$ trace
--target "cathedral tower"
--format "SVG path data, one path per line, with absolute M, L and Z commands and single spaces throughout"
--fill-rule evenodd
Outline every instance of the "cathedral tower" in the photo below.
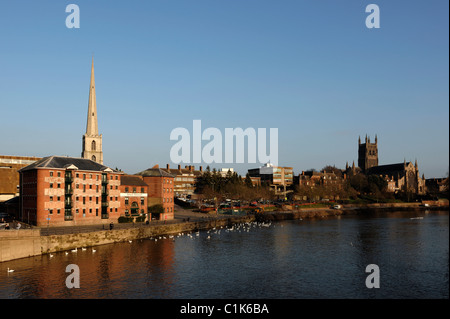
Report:
M 359 137 L 358 144 L 358 165 L 362 170 L 363 172 L 367 171 L 370 167 L 378 166 L 378 155 L 377 140 L 377 136 L 375 136 L 375 143 L 370 143 L 370 137 L 368 138 L 366 134 L 365 143 L 361 143 L 361 139 Z
M 91 75 L 90 82 L 89 97 L 88 108 L 87 121 L 86 132 L 83 136 L 82 147 L 82 158 L 89 159 L 99 163 L 103 165 L 102 139 L 102 135 L 98 135 L 98 123 L 97 118 L 96 97 L 95 89 L 94 66 L 94 60 L 92 57 Z

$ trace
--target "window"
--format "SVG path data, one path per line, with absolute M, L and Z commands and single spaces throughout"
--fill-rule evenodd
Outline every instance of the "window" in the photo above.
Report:
M 118 176 L 116 174 L 115 179 L 116 180 L 118 180 Z
M 54 172 L 50 171 L 50 177 L 53 177 L 53 173 Z
M 61 173 L 59 172 L 57 172 L 57 176 L 60 177 L 61 175 Z
M 96 185 L 96 191 L 98 194 L 99 190 L 99 185 Z
M 53 183 L 50 183 L 50 188 L 53 188 Z
M 84 183 L 83 188 L 83 192 L 86 192 L 86 185 Z
M 128 193 L 129 189 L 128 187 L 125 187 L 125 192 Z
M 92 197 L 90 195 L 89 200 L 91 203 L 92 201 Z
M 59 182 L 57 185 L 57 188 L 61 188 L 61 184 Z
M 79 189 L 79 184 L 76 184 L 76 189 Z
M 52 215 L 53 214 L 53 210 L 51 209 L 49 209 L 49 215 Z
M 58 196 L 57 199 L 58 203 L 60 200 L 60 196 Z
M 79 213 L 79 209 L 77 208 L 75 211 L 76 215 L 77 214 Z
M 125 197 L 125 205 L 128 205 L 128 201 L 129 201 L 128 197 Z
M 89 212 L 91 215 L 92 213 L 92 209 L 90 207 Z
M 91 173 L 89 178 L 92 179 L 92 175 Z
M 136 193 L 136 187 L 133 187 L 133 193 Z
M 86 198 L 84 196 L 83 198 L 83 204 L 87 203 L 86 202 Z
M 98 216 L 98 208 L 96 208 L 96 216 Z
M 141 193 L 144 193 L 144 188 L 141 188 Z
M 92 189 L 92 185 L 90 183 L 89 188 L 90 189 Z
M 83 180 L 86 180 L 86 174 L 83 174 Z
M 144 205 L 144 199 L 145 198 L 141 197 L 141 205 Z
M 96 142 L 93 140 L 91 144 L 91 150 L 94 151 L 96 150 Z
M 86 211 L 86 209 L 83 209 L 83 217 L 85 217 Z
M 76 174 L 76 178 L 79 178 L 79 174 L 77 172 Z
M 58 216 L 60 213 L 60 209 L 58 209 L 57 212 Z
M 53 196 L 50 196 L 50 201 L 53 201 Z
M 96 204 L 98 204 L 98 201 L 99 197 L 96 197 Z

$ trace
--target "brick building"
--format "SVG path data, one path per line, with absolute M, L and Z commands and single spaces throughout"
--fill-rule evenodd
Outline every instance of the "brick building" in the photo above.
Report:
M 143 180 L 148 186 L 148 205 L 149 209 L 155 205 L 161 205 L 164 211 L 158 214 L 153 214 L 152 217 L 161 220 L 169 220 L 174 218 L 174 175 L 168 173 L 162 169 L 157 165 L 134 175 L 141 176 Z
M 190 165 L 183 168 L 179 164 L 177 168 L 170 168 L 170 164 L 167 164 L 166 168 L 162 168 L 163 171 L 169 174 L 174 176 L 174 196 L 178 197 L 182 197 L 193 196 L 196 190 L 198 179 L 200 177 L 203 175 L 203 169 L 200 165 L 199 170 L 195 170 L 195 167 Z
M 147 214 L 148 204 L 148 186 L 143 180 L 142 176 L 130 175 L 125 174 L 121 176 L 120 193 L 120 201 L 123 212 L 124 215 L 134 217 Z
M 19 219 L 38 226 L 65 226 L 116 222 L 121 213 L 120 196 L 120 178 L 122 174 L 91 160 L 78 158 L 54 156 L 49 156 L 19 170 L 21 191 L 20 198 L 20 214 Z

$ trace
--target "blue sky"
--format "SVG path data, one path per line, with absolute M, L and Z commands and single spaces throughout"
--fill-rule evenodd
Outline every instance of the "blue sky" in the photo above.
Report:
M 279 165 L 294 167 L 295 174 L 311 168 L 320 169 L 329 163 L 343 169 L 347 161 L 357 163 L 357 137 L 378 134 L 380 164 L 418 160 L 420 171 L 427 177 L 444 177 L 449 169 L 449 36 L 448 1 L 366 1 L 358 0 L 336 1 L 213 0 L 89 1 L 18 1 L 2 1 L 0 8 L 0 154 L 32 156 L 65 155 L 80 157 L 81 139 L 85 131 L 91 61 L 94 53 L 99 130 L 103 137 L 104 164 L 132 174 L 157 164 L 163 166 L 170 161 L 170 149 L 176 143 L 169 138 L 173 128 L 183 127 L 192 132 L 192 120 L 202 120 L 202 128 L 215 127 L 224 132 L 225 128 L 279 128 Z M 80 29 L 66 29 L 66 5 L 76 3 L 80 9 Z M 366 5 L 376 3 L 380 9 L 380 29 L 366 29 Z M 233 167 L 241 173 L 260 164 L 214 164 L 210 167 Z

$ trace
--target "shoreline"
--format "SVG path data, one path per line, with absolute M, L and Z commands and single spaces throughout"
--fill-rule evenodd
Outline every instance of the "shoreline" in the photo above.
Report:
M 40 234 L 40 229 L 33 229 L 13 230 L 0 234 L 0 262 L 41 255 L 66 251 L 83 247 L 93 247 L 101 245 L 174 234 L 206 230 L 218 227 L 230 227 L 236 224 L 250 222 L 273 222 L 287 220 L 314 219 L 336 218 L 342 216 L 358 215 L 366 213 L 405 211 L 449 211 L 449 205 L 423 207 L 416 203 L 411 203 L 415 205 L 384 205 L 344 206 L 340 209 L 320 208 L 307 208 L 290 211 L 267 212 L 260 214 L 243 216 L 223 215 L 219 216 L 211 215 L 196 221 L 181 221 L 167 224 L 147 225 L 143 224 L 133 228 L 94 231 L 90 232 L 45 236 Z

